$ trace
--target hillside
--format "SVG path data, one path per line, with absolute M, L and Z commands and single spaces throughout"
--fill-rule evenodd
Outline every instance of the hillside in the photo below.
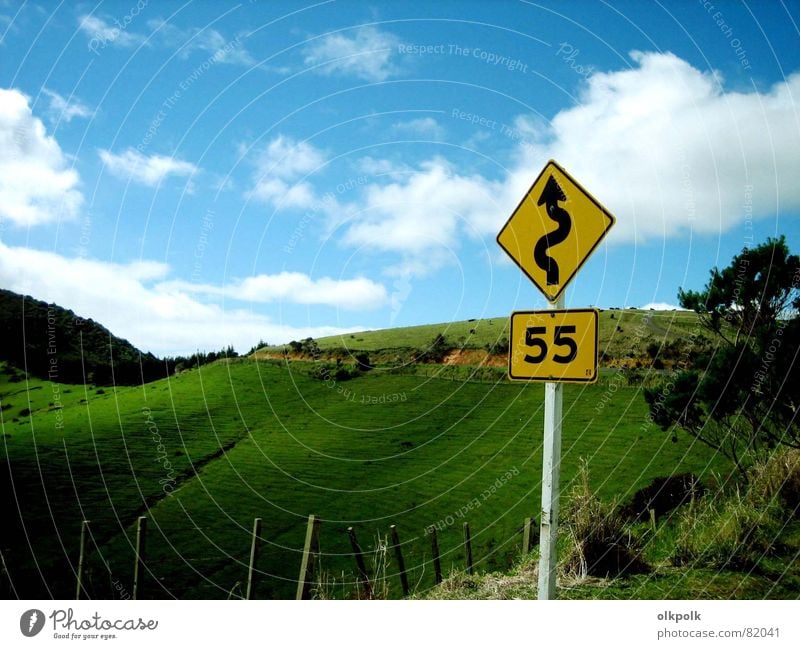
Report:
M 478 569 L 504 570 L 518 558 L 522 520 L 537 513 L 540 493 L 542 386 L 509 383 L 503 377 L 451 380 L 378 369 L 348 381 L 314 379 L 309 364 L 238 360 L 205 366 L 137 388 L 93 389 L 32 380 L 27 390 L 0 374 L 0 419 L 4 443 L 0 469 L 4 524 L 0 530 L 0 547 L 10 574 L 0 585 L 6 596 L 72 597 L 81 519 L 91 519 L 92 542 L 86 588 L 93 597 L 120 597 L 113 580 L 130 587 L 135 517 L 147 512 L 150 519 L 148 597 L 218 598 L 242 595 L 253 517 L 264 519 L 258 597 L 292 597 L 308 513 L 321 516 L 322 566 L 330 596 L 352 597 L 354 568 L 345 531 L 352 524 L 370 557 L 393 523 L 400 533 L 410 577 L 417 593 L 433 587 L 430 547 L 423 531 L 437 523 L 444 570 L 464 564 L 459 512 L 478 499 L 468 514 Z M 582 457 L 590 461 L 595 486 L 605 497 L 626 500 L 657 477 L 690 471 L 706 477 L 729 470 L 725 461 L 685 436 L 674 441 L 645 420 L 646 406 L 638 388 L 601 384 L 565 387 L 562 480 L 568 486 Z M 388 566 L 392 597 L 398 597 L 396 567 Z M 511 474 L 498 490 L 489 490 L 501 477 Z
M 502 366 L 506 364 L 509 317 L 500 317 L 370 331 L 320 338 L 315 341 L 324 357 L 342 357 L 353 356 L 358 352 L 368 352 L 375 362 L 389 364 L 408 360 L 408 351 L 428 351 L 437 335 L 444 336 L 448 350 L 463 352 L 452 357 L 451 361 L 472 364 L 484 363 Z M 601 309 L 599 324 L 599 350 L 601 360 L 606 367 L 649 367 L 657 356 L 656 367 L 671 367 L 680 359 L 690 359 L 697 346 L 708 344 L 697 315 L 690 311 L 659 311 L 632 309 Z M 255 355 L 262 358 L 279 358 L 284 351 L 292 351 L 292 345 L 261 348 Z M 693 335 L 696 342 L 691 346 L 687 341 Z
M 83 319 L 70 310 L 9 291 L 0 289 L 0 361 L 6 361 L 12 376 L 22 376 L 12 370 L 27 371 L 30 375 L 44 379 L 49 378 L 57 382 L 77 384 L 86 382 L 101 385 L 131 385 L 165 377 L 166 372 L 163 362 L 151 354 L 142 353 L 127 341 L 115 336 L 100 324 L 90 319 Z
M 284 355 L 284 348 L 265 348 L 246 358 L 230 357 L 206 364 L 182 363 L 178 372 L 144 385 L 103 387 L 62 382 L 61 375 L 20 381 L 20 371 L 0 360 L 0 495 L 1 597 L 73 597 L 82 519 L 91 521 L 84 594 L 96 598 L 130 597 L 136 517 L 146 515 L 149 521 L 144 597 L 217 598 L 243 597 L 254 517 L 263 519 L 255 597 L 284 598 L 294 595 L 308 514 L 321 517 L 321 559 L 315 594 L 343 599 L 359 595 L 347 528 L 353 525 L 384 597 L 401 597 L 397 566 L 386 544 L 391 524 L 399 531 L 413 596 L 443 598 L 534 597 L 535 560 L 520 553 L 523 519 L 538 516 L 540 488 L 543 386 L 506 381 L 504 355 L 486 351 L 504 340 L 507 319 L 487 319 L 338 336 L 313 341 L 320 354 Z M 767 547 L 781 550 L 748 563 L 713 568 L 700 559 L 686 569 L 675 560 L 681 513 L 661 519 L 655 532 L 634 513 L 642 492 L 670 476 L 694 474 L 708 488 L 725 488 L 733 468 L 725 458 L 684 435 L 666 434 L 649 421 L 640 385 L 688 358 L 702 342 L 694 313 L 608 310 L 601 313 L 600 334 L 605 371 L 596 385 L 565 385 L 562 473 L 565 512 L 582 462 L 589 466 L 592 491 L 606 501 L 622 504 L 628 531 L 644 541 L 650 571 L 614 580 L 565 577 L 563 597 L 684 598 L 789 597 L 800 582 L 797 564 L 785 556 L 800 550 L 800 529 L 793 520 L 776 519 L 780 528 Z M 5 296 L 12 308 L 24 307 L 31 331 L 82 336 L 88 330 L 95 367 L 103 367 L 102 345 L 127 345 L 93 322 L 88 329 L 72 313 L 44 303 Z M 435 587 L 428 529 L 436 526 L 445 584 Z M 476 575 L 464 575 L 463 520 L 469 520 Z M 418 358 L 437 339 L 448 341 L 443 358 L 397 364 L 396 358 Z M 48 350 L 49 338 L 31 340 L 33 356 Z M 353 364 L 361 352 L 369 354 L 370 365 Z M 720 525 L 713 520 L 704 527 L 715 538 Z

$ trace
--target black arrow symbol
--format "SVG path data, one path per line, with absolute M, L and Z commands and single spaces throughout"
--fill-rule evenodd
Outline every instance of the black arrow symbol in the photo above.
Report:
M 552 174 L 548 180 L 537 203 L 538 207 L 545 203 L 548 216 L 558 224 L 558 228 L 540 238 L 534 246 L 534 260 L 538 267 L 546 272 L 546 281 L 548 286 L 559 284 L 559 268 L 555 260 L 547 254 L 549 248 L 563 242 L 571 231 L 571 217 L 569 213 L 558 205 L 559 201 L 564 202 L 568 199 Z

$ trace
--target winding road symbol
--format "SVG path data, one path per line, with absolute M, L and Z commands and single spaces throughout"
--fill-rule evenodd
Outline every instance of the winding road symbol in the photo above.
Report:
M 538 175 L 498 234 L 497 241 L 500 246 L 551 303 L 556 303 L 563 294 L 566 287 L 615 223 L 614 217 L 554 160 L 550 160 Z
M 566 201 L 567 197 L 553 175 L 550 176 L 537 202 L 538 206 L 545 205 L 548 216 L 558 225 L 557 229 L 542 236 L 535 245 L 533 254 L 536 265 L 546 272 L 546 281 L 548 286 L 559 285 L 560 281 L 559 267 L 555 259 L 548 255 L 549 248 L 560 244 L 567 238 L 572 226 L 572 220 L 570 214 L 557 203 Z

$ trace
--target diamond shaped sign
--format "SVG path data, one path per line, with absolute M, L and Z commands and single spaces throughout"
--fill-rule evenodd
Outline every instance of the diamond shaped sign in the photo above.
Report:
M 540 174 L 497 236 L 498 243 L 545 296 L 551 302 L 556 302 L 572 279 L 614 224 L 615 218 L 556 162 L 550 159 Z

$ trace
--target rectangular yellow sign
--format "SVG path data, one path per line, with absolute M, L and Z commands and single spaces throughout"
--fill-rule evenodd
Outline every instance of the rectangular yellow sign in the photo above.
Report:
M 560 382 L 577 382 L 592 383 L 598 379 L 598 311 L 594 309 L 567 309 L 562 310 L 528 311 L 513 312 L 511 316 L 509 358 L 509 376 L 510 380 Z

